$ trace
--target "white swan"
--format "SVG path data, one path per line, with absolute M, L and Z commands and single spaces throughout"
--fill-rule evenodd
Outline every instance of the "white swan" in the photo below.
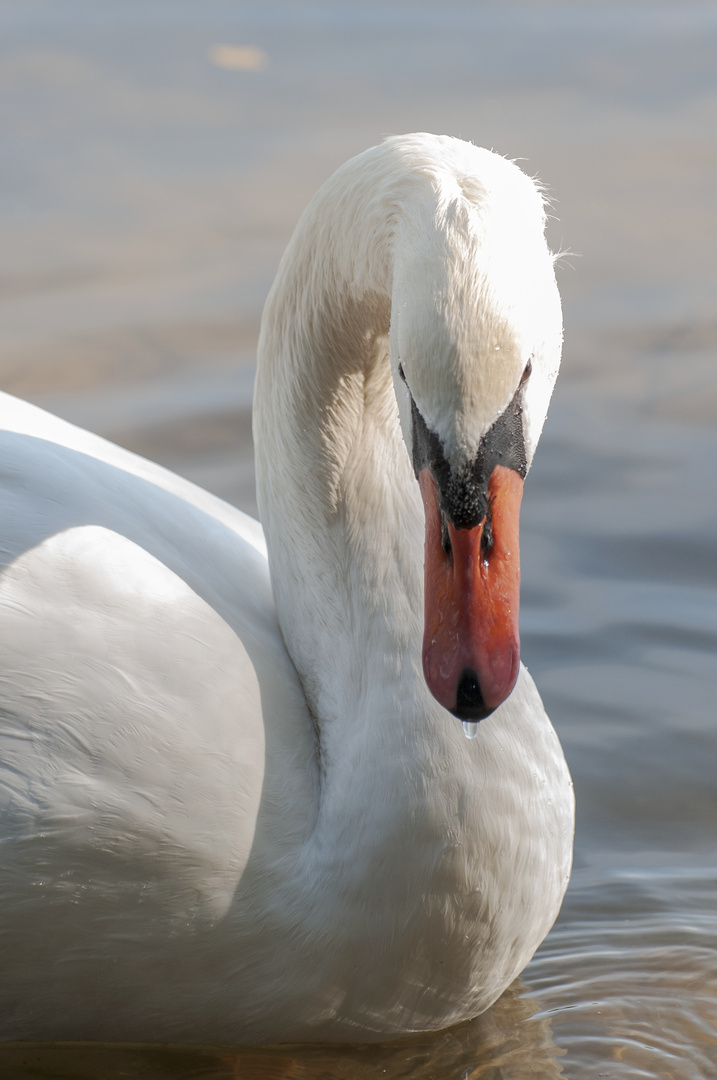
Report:
M 517 514 L 523 475 L 532 458 L 559 363 L 561 319 L 540 194 L 518 167 L 487 151 L 450 138 L 416 135 L 389 139 L 341 167 L 307 208 L 282 263 L 264 314 L 255 401 L 258 491 L 270 562 L 257 523 L 182 479 L 15 399 L 3 398 L 0 611 L 0 956 L 0 1038 L 183 1041 L 365 1040 L 451 1024 L 485 1009 L 524 966 L 555 919 L 569 876 L 573 827 L 573 789 L 560 747 L 531 679 L 517 664 Z M 471 724 L 486 715 L 472 740 L 436 698 Z

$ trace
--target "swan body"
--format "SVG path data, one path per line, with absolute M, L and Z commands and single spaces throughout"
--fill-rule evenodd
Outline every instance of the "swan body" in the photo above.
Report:
M 563 754 L 529 674 L 521 667 L 513 693 L 480 722 L 473 740 L 428 688 L 421 661 L 424 626 L 424 507 L 410 456 L 419 414 L 454 477 L 477 453 L 518 391 L 527 469 L 538 438 L 559 363 L 561 322 L 540 197 L 532 182 L 508 161 L 457 140 L 418 134 L 389 140 L 341 168 L 310 204 L 284 257 L 263 318 L 255 401 L 258 499 L 264 530 L 242 513 L 167 471 L 13 398 L 2 396 L 0 446 L 2 573 L 0 577 L 0 1037 L 12 1039 L 232 1042 L 325 1039 L 363 1041 L 454 1024 L 487 1008 L 525 965 L 557 916 L 571 869 L 573 792 Z

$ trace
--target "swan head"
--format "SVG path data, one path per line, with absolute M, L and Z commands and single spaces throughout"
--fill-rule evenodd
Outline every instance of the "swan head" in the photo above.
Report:
M 439 702 L 462 720 L 477 721 L 491 714 L 512 692 L 519 670 L 519 515 L 523 486 L 544 421 L 560 358 L 562 323 L 552 258 L 545 241 L 543 200 L 535 184 L 510 161 L 471 146 L 473 169 L 462 174 L 455 167 L 432 182 L 432 214 L 403 221 L 403 236 L 398 234 L 390 336 L 390 353 L 403 434 L 420 488 L 425 512 L 425 539 L 423 668 L 428 687 Z

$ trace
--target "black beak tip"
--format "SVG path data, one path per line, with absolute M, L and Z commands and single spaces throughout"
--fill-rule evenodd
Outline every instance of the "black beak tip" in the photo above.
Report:
M 494 710 L 485 704 L 476 672 L 466 667 L 462 673 L 458 684 L 456 706 L 450 710 L 460 721 L 476 723 L 490 715 Z

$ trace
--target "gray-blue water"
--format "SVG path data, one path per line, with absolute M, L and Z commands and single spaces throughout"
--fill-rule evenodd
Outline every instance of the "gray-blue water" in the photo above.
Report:
M 575 779 L 578 807 L 575 871 L 560 921 L 519 982 L 486 1016 L 452 1031 L 371 1049 L 323 1047 L 241 1051 L 31 1047 L 0 1051 L 8 1075 L 28 1077 L 311 1077 L 522 1078 L 714 1080 L 717 1075 L 717 262 L 717 5 L 710 2 L 543 3 L 166 0 L 4 0 L 0 5 L 0 385 L 171 466 L 250 511 L 254 505 L 249 417 L 253 358 L 261 304 L 292 226 L 317 185 L 342 161 L 391 132 L 430 130 L 459 135 L 514 157 L 547 183 L 556 201 L 551 242 L 570 251 L 559 273 L 566 320 L 565 365 L 526 494 L 523 517 L 522 649 L 563 743 Z

